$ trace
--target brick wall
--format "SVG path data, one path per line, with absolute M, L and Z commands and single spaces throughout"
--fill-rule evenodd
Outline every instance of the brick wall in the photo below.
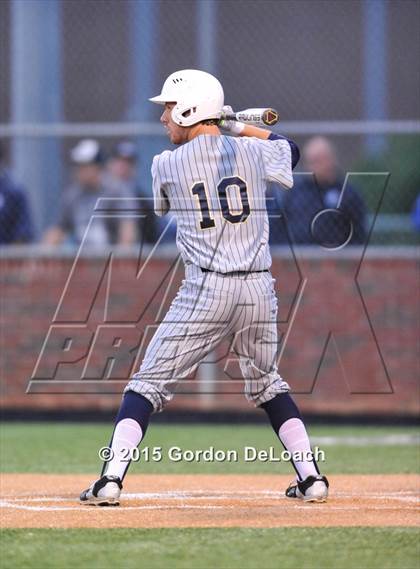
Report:
M 182 267 L 171 253 L 146 263 L 128 255 L 109 258 L 92 254 L 75 262 L 71 255 L 52 255 L 36 249 L 7 250 L 1 262 L 1 353 L 2 405 L 4 409 L 84 410 L 110 410 L 118 405 L 122 388 L 142 357 L 148 340 L 168 307 L 183 277 Z M 281 249 L 274 253 L 273 272 L 279 297 L 279 368 L 283 377 L 290 383 L 303 411 L 328 414 L 379 414 L 414 415 L 419 412 L 418 313 L 418 270 L 414 252 L 406 248 L 401 250 L 371 249 L 361 264 L 361 250 L 355 249 L 332 253 L 297 248 L 295 255 Z M 219 363 L 201 365 L 192 381 L 181 383 L 171 408 L 212 409 L 253 409 L 243 398 L 239 368 L 225 343 L 211 357 Z

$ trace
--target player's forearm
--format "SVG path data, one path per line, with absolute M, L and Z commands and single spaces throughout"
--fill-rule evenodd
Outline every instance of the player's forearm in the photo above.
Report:
M 229 132 L 230 134 L 242 137 L 254 137 L 263 140 L 271 140 L 284 139 L 290 144 L 291 152 L 292 169 L 294 169 L 298 162 L 300 157 L 300 153 L 298 147 L 295 142 L 283 136 L 275 134 L 269 130 L 259 127 L 232 120 L 226 120 L 224 119 L 220 121 L 220 127 L 224 130 Z M 231 110 L 231 107 L 224 107 L 224 110 L 229 109 Z
M 270 131 L 266 129 L 251 125 L 244 125 L 244 127 L 242 130 L 239 134 L 239 136 L 243 136 L 254 137 L 265 140 L 267 140 L 271 134 L 271 131 Z

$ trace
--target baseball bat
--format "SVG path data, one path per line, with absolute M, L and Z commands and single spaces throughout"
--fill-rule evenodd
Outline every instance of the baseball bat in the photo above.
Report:
M 270 108 L 251 108 L 236 112 L 231 113 L 222 116 L 223 119 L 228 120 L 232 120 L 248 124 L 272 126 L 279 121 L 279 116 L 278 112 L 274 109 Z

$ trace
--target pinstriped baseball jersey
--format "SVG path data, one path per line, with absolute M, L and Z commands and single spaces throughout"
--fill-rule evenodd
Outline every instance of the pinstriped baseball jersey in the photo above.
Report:
M 177 245 L 185 264 L 191 264 L 223 273 L 235 271 L 265 270 L 271 266 L 271 260 L 268 244 L 269 226 L 265 200 L 267 181 L 279 182 L 285 188 L 291 188 L 293 184 L 290 146 L 287 140 L 264 140 L 246 137 L 236 138 L 227 136 L 201 135 L 173 151 L 166 151 L 154 158 L 152 166 L 153 187 L 155 212 L 160 216 L 171 210 L 177 218 Z
M 265 203 L 265 190 L 268 181 L 277 181 L 287 188 L 292 187 L 291 154 L 289 142 L 284 140 L 263 141 L 259 139 L 201 135 L 172 152 L 165 152 L 155 158 L 152 166 L 155 212 L 161 215 L 170 210 L 177 216 L 177 243 L 185 263 L 185 279 L 167 314 L 151 340 L 140 368 L 125 388 L 141 394 L 153 404 L 155 411 L 159 411 L 173 398 L 173 389 L 177 381 L 190 375 L 211 350 L 215 349 L 223 340 L 233 339 L 232 347 L 239 359 L 241 371 L 245 381 L 245 395 L 254 405 L 259 405 L 290 389 L 277 371 L 277 300 L 271 275 L 267 270 L 271 262 L 268 246 L 268 221 Z M 205 267 L 211 272 L 202 272 Z

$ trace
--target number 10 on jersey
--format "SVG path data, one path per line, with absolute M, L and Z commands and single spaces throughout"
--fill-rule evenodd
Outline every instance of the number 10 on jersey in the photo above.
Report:
M 240 223 L 245 221 L 250 215 L 250 209 L 246 182 L 238 176 L 227 177 L 222 178 L 217 185 L 217 192 L 221 211 L 224 218 L 231 223 Z M 192 194 L 198 198 L 198 202 L 201 213 L 200 229 L 207 229 L 215 227 L 215 220 L 210 216 L 208 196 L 204 182 L 200 181 L 195 184 L 192 188 Z M 231 211 L 228 196 L 229 191 L 235 190 L 235 187 L 239 189 L 242 211 L 234 214 Z

